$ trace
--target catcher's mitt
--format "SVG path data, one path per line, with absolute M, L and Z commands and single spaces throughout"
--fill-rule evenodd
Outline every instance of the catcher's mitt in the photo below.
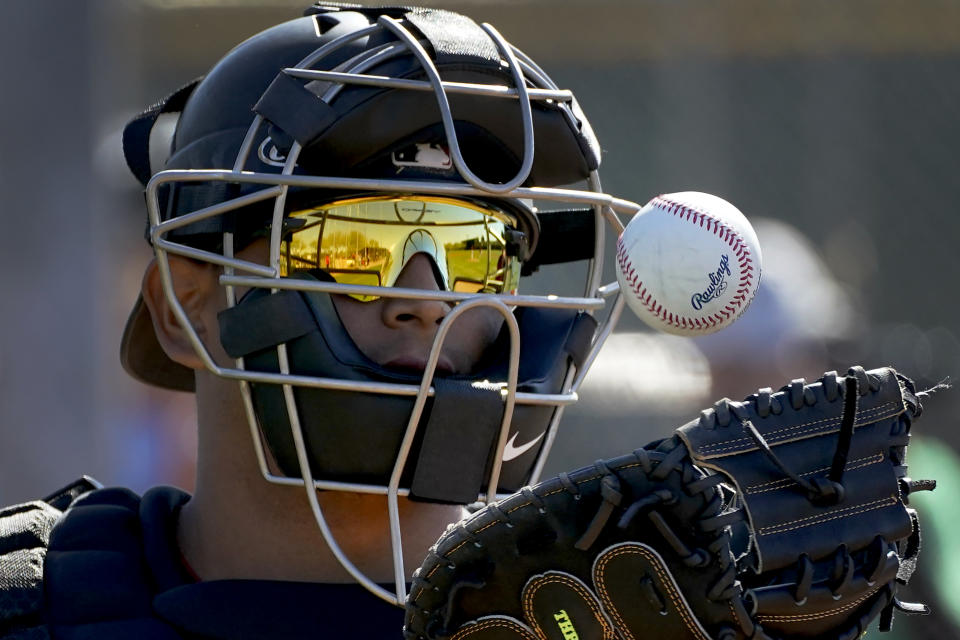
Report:
M 616 638 L 855 638 L 878 616 L 887 628 L 893 607 L 923 612 L 923 605 L 906 605 L 896 600 L 896 589 L 912 572 L 920 542 L 916 515 L 905 506 L 910 491 L 933 488 L 933 483 L 908 479 L 904 457 L 912 421 L 921 411 L 912 383 L 891 369 L 868 371 L 855 366 L 844 378 L 830 372 L 811 385 L 799 379 L 775 393 L 765 388 L 741 403 L 722 400 L 671 437 L 624 456 L 556 477 L 484 508 L 442 535 L 416 573 L 407 603 L 405 637 L 409 639 L 612 640 Z

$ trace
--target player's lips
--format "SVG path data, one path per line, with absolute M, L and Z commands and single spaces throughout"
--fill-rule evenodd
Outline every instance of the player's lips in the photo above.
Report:
M 390 360 L 383 365 L 388 369 L 404 373 L 414 373 L 419 374 L 426 370 L 427 358 L 415 356 L 401 356 Z M 453 365 L 447 357 L 441 354 L 437 360 L 436 373 L 445 374 L 451 374 L 455 372 Z

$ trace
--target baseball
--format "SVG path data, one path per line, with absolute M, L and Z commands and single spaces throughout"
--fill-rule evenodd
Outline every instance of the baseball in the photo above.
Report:
M 630 221 L 617 241 L 617 277 L 627 304 L 643 321 L 653 328 L 673 334 L 692 336 L 713 333 L 733 323 L 747 308 L 755 295 L 761 276 L 761 250 L 754 230 L 744 215 L 732 204 L 714 195 L 698 192 L 682 192 L 657 196 L 648 202 Z

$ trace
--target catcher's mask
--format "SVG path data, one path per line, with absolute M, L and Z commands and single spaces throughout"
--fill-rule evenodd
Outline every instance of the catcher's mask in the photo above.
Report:
M 578 385 L 623 308 L 618 299 L 599 322 L 592 316 L 618 288 L 600 283 L 605 225 L 623 230 L 616 213 L 633 214 L 640 206 L 602 193 L 597 175 L 599 147 L 574 98 L 489 26 L 443 10 L 315 7 L 304 17 L 268 29 L 236 47 L 201 81 L 188 85 L 132 121 L 123 133 L 126 160 L 146 188 L 149 232 L 167 297 L 205 366 L 216 375 L 239 381 L 262 474 L 270 482 L 304 485 L 317 522 L 335 555 L 355 579 L 382 598 L 401 605 L 406 581 L 400 550 L 398 496 L 449 503 L 488 501 L 538 479 L 563 407 L 576 401 Z M 343 326 L 331 293 L 368 301 L 379 297 L 441 301 L 452 307 L 439 324 L 422 372 L 386 367 L 362 353 Z M 314 489 L 386 494 L 392 529 L 396 593 L 378 586 L 346 559 L 327 526 Z M 219 265 L 228 308 L 220 315 L 221 343 L 236 366 L 218 365 L 174 294 L 168 253 Z M 142 301 L 138 301 L 123 337 L 122 360 L 131 374 L 154 385 L 192 390 L 194 372 L 167 359 L 158 344 Z M 445 373 L 437 364 L 448 331 L 468 311 L 482 306 L 503 316 L 501 333 L 472 372 Z M 517 280 L 543 264 L 578 261 L 586 265 L 584 288 L 572 295 L 518 295 Z M 166 169 L 151 176 L 148 139 L 160 113 L 181 112 Z M 430 290 L 391 286 L 414 255 L 427 256 L 438 284 Z M 260 264 L 237 258 L 237 251 L 258 238 L 265 238 L 270 256 Z M 579 191 L 558 185 L 585 184 Z

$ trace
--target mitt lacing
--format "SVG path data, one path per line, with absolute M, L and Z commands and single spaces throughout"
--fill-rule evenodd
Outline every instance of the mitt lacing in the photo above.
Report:
M 820 379 L 826 400 L 831 403 L 842 396 L 844 402 L 837 444 L 828 475 L 807 479 L 795 473 L 783 463 L 757 429 L 751 420 L 745 404 L 723 399 L 717 402 L 712 410 L 706 410 L 701 415 L 701 425 L 707 428 L 726 427 L 733 418 L 737 419 L 753 442 L 780 471 L 804 490 L 809 500 L 817 505 L 832 505 L 842 501 L 845 492 L 842 482 L 854 430 L 860 397 L 880 388 L 880 380 L 874 376 L 868 376 L 862 367 L 852 367 L 841 384 L 836 372 L 829 372 Z M 804 379 L 796 379 L 782 389 L 794 411 L 816 404 L 817 398 L 812 388 L 804 383 Z M 759 390 L 753 401 L 758 416 L 764 418 L 770 415 L 780 415 L 784 408 L 779 394 L 774 394 L 769 387 Z
M 704 475 L 690 463 L 686 447 L 679 444 L 665 454 L 659 451 L 638 450 L 634 452 L 650 479 L 661 481 L 674 470 L 679 473 L 683 492 L 690 496 L 703 495 L 709 497 L 694 519 L 702 532 L 712 534 L 712 540 L 703 548 L 691 548 L 670 525 L 656 507 L 675 505 L 680 498 L 669 488 L 656 489 L 629 505 L 617 523 L 618 528 L 626 529 L 641 512 L 646 512 L 647 517 L 663 538 L 684 564 L 690 567 L 703 567 L 715 562 L 723 572 L 708 589 L 707 598 L 716 601 L 725 601 L 735 596 L 740 588 L 736 580 L 736 568 L 727 538 L 722 531 L 727 525 L 744 518 L 741 510 L 723 513 L 725 504 L 717 488 L 725 479 L 721 475 Z M 656 465 L 651 458 L 661 457 Z
M 619 477 L 607 467 L 605 463 L 598 460 L 595 464 L 596 469 L 601 475 L 600 485 L 602 502 L 587 529 L 574 545 L 576 549 L 586 550 L 595 542 L 615 509 L 621 504 L 623 497 L 621 490 Z M 578 491 L 575 495 L 580 495 Z
M 852 591 L 852 584 L 855 577 L 855 563 L 846 545 L 841 544 L 834 552 L 828 585 L 834 600 L 839 600 Z M 886 555 L 889 545 L 882 536 L 876 536 L 867 550 L 867 561 L 863 568 L 867 585 L 873 587 L 887 562 Z M 808 594 L 812 588 L 815 568 L 813 563 L 806 554 L 801 554 L 797 561 L 797 576 L 793 596 L 796 605 L 801 606 L 806 603 Z

